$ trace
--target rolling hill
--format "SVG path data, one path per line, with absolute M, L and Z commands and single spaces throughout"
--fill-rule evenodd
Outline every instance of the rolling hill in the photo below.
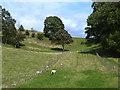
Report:
M 10 87 L 21 88 L 117 88 L 118 86 L 118 77 L 117 75 L 112 73 L 104 66 L 99 61 L 97 57 L 94 53 L 90 52 L 89 51 L 94 48 L 98 48 L 100 46 L 98 45 L 87 46 L 86 43 L 85 45 L 86 39 L 78 38 L 73 38 L 74 42 L 73 43 L 69 45 L 65 45 L 65 52 L 62 52 L 61 47 L 62 49 L 61 45 L 56 45 L 51 43 L 48 38 L 43 37 L 45 38 L 43 40 L 39 40 L 30 36 L 27 36 L 25 40 L 21 43 L 24 44 L 21 48 L 15 48 L 9 45 L 3 45 L 2 43 L 2 79 L 3 87 L 8 87 L 8 78 L 10 78 Z M 118 59 L 113 57 L 103 57 L 106 61 L 112 64 L 117 65 L 118 63 Z M 42 73 L 38 75 L 35 75 L 37 71 L 41 71 L 45 69 L 47 65 L 51 67 L 49 68 Z M 54 69 L 57 71 L 55 75 L 51 75 L 51 70 Z M 19 75 L 20 82 L 19 85 L 15 86 L 12 84 L 17 84 L 18 82 L 17 81 Z M 32 77 L 30 76 L 33 75 L 32 79 L 30 81 L 28 78 Z M 61 67 L 60 64 L 64 64 Z M 26 81 L 26 82 L 23 81 L 27 80 Z

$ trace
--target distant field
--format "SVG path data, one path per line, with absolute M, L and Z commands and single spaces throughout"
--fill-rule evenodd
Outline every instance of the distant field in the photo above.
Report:
M 117 88 L 118 86 L 118 79 L 117 75 L 115 75 L 109 72 L 98 60 L 95 54 L 89 53 L 81 53 L 81 51 L 85 51 L 88 50 L 88 51 L 92 48 L 97 46 L 99 45 L 95 45 L 89 46 L 85 45 L 86 39 L 77 38 L 73 38 L 74 42 L 73 43 L 69 45 L 65 45 L 65 50 L 70 51 L 70 52 L 65 53 L 59 60 L 56 64 L 55 64 L 47 71 L 38 76 L 33 78 L 32 80 L 29 80 L 24 84 L 16 87 L 25 88 L 55 88 L 53 87 L 62 88 L 66 87 L 71 88 L 80 88 L 100 87 L 111 88 Z M 29 76 L 31 72 L 35 73 L 38 69 L 39 70 L 43 69 L 47 65 L 55 60 L 58 56 L 62 54 L 62 49 L 61 45 L 57 45 L 51 44 L 51 42 L 48 38 L 44 38 L 44 40 L 39 40 L 35 38 L 31 38 L 31 36 L 27 36 L 25 40 L 21 43 L 25 45 L 26 46 L 21 46 L 21 48 L 17 48 L 17 49 L 10 45 L 4 45 L 2 44 L 2 70 L 3 78 L 2 76 L 3 87 L 5 87 L 8 83 L 8 78 L 9 76 L 12 80 L 12 84 L 14 80 L 17 80 L 17 75 L 19 74 L 21 75 L 20 79 L 25 79 L 25 74 Z M 108 57 L 103 57 L 107 62 L 112 63 L 112 64 L 117 66 L 118 62 L 118 58 Z M 56 75 L 52 76 L 49 72 L 53 69 L 56 69 L 57 71 Z M 61 62 L 63 65 L 63 67 L 60 67 Z

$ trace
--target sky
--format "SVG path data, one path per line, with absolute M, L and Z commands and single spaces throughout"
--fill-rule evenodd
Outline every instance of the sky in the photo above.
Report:
M 44 20 L 49 16 L 56 16 L 60 18 L 65 26 L 65 30 L 67 30 L 69 34 L 73 37 L 78 37 L 85 38 L 86 34 L 85 33 L 85 26 L 87 26 L 87 22 L 86 21 L 88 17 L 92 12 L 92 10 L 91 6 L 92 2 L 2 2 L 2 7 L 4 8 L 10 12 L 12 17 L 13 18 L 17 21 L 16 23 L 16 27 L 20 26 L 18 25 L 23 25 L 25 29 L 29 29 L 29 31 L 32 27 L 35 30 L 42 32 L 43 32 L 44 26 Z

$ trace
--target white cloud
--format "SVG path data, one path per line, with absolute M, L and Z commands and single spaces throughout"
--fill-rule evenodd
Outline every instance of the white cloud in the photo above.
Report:
M 74 28 L 77 28 L 77 23 L 76 23 L 72 20 L 71 19 L 67 19 L 61 18 L 64 24 L 66 29 L 68 29 L 66 28 L 77 30 Z
M 42 26 L 42 22 L 39 21 L 41 20 L 31 17 L 21 17 L 17 19 L 19 21 L 17 22 L 21 22 L 19 23 L 23 25 L 25 29 L 31 29 L 33 26 L 33 29 L 38 29 L 39 27 L 39 30 Z M 41 31 L 41 30 L 40 29 L 40 31 Z

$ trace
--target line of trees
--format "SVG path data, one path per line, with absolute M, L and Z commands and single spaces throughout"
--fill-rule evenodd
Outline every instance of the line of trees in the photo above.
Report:
M 21 30 L 25 29 L 21 26 L 18 31 L 15 26 L 16 20 L 12 18 L 11 14 L 7 11 L 5 10 L 7 9 L 1 9 L 2 15 L 2 42 L 5 44 L 9 44 L 14 46 L 15 47 L 20 47 L 21 44 L 19 43 L 24 40 L 25 36 L 21 33 Z
M 100 43 L 103 47 L 105 50 L 116 53 L 120 53 L 120 2 L 95 2 L 92 4 L 93 12 L 90 16 L 89 16 L 87 20 L 87 25 L 90 26 L 86 28 L 85 27 L 86 31 L 85 33 L 88 35 L 86 37 L 88 41 L 88 43 Z

